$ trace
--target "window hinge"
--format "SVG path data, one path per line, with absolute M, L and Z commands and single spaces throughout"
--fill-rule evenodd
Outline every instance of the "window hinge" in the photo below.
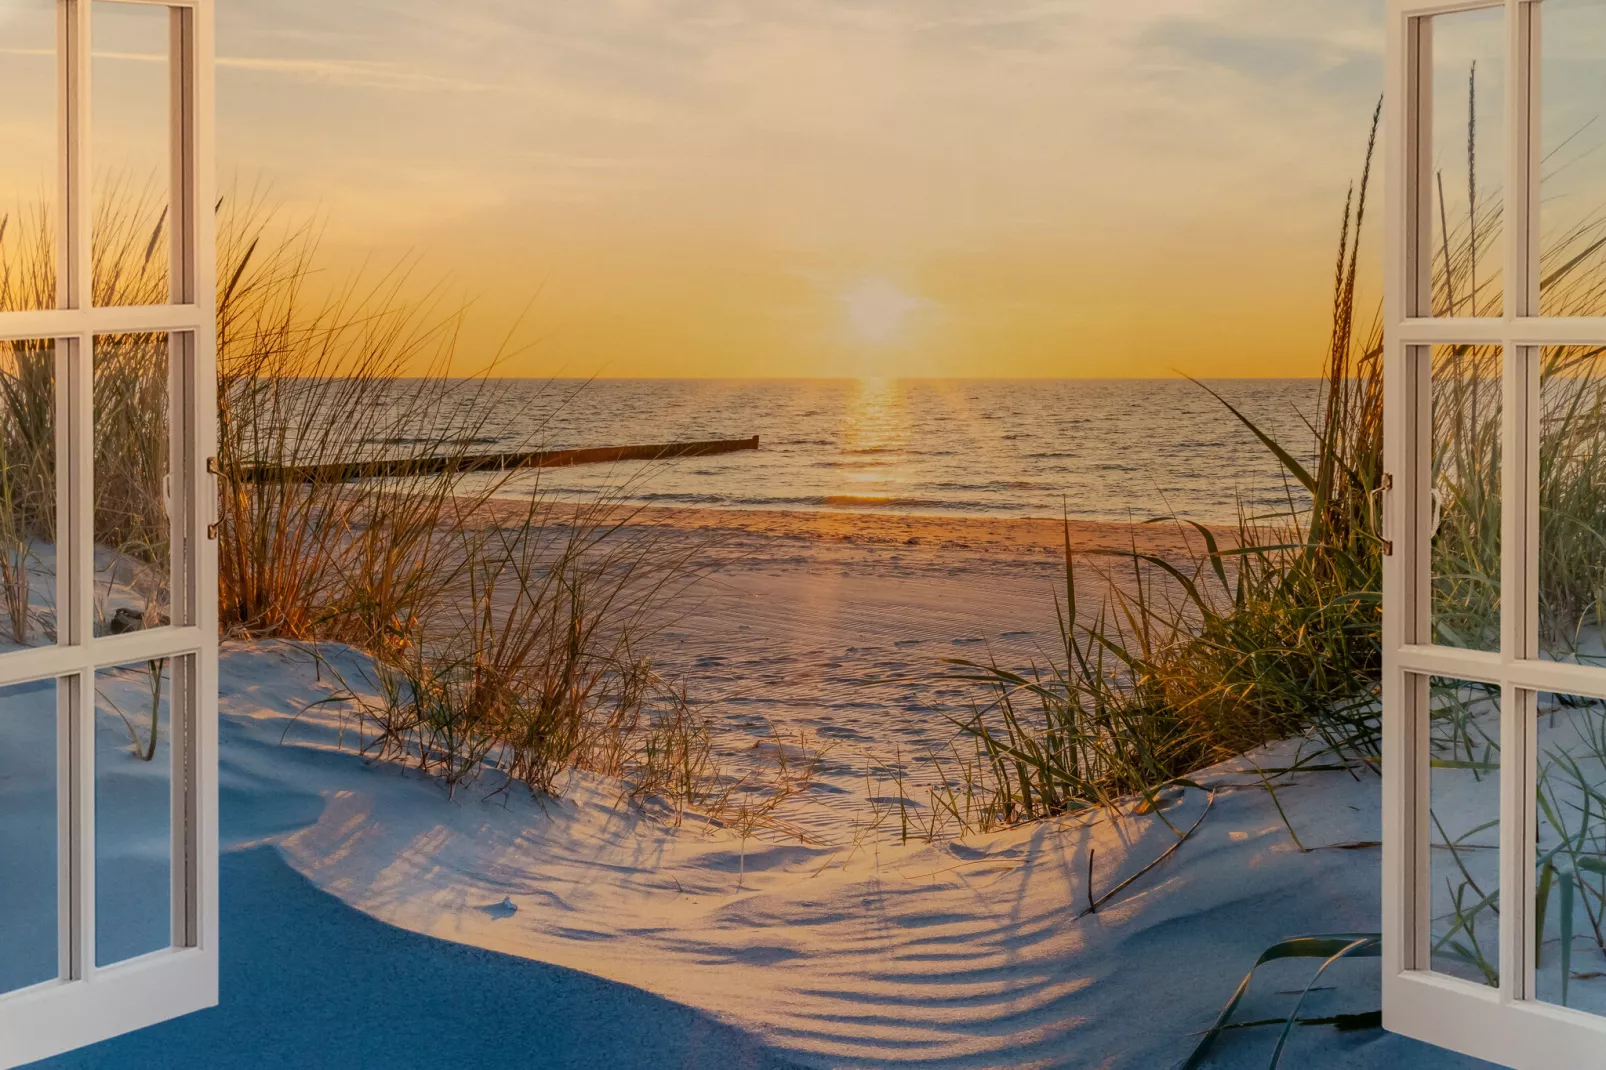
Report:
M 1392 491 L 1394 482 L 1392 473 L 1384 472 L 1382 478 L 1381 489 L 1385 491 Z
M 1393 540 L 1387 539 L 1382 541 L 1382 555 L 1388 557 L 1393 555 Z
M 206 459 L 205 468 L 208 473 L 215 476 L 220 476 L 222 473 L 216 456 L 210 456 Z
M 207 536 L 209 540 L 217 540 L 219 536 L 220 526 L 220 522 L 212 522 L 207 525 Z

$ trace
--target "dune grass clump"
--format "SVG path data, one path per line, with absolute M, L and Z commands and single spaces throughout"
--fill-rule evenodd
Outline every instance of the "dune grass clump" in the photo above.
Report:
M 1220 394 L 1224 419 L 1239 423 L 1276 457 L 1285 476 L 1287 506 L 1271 515 L 1241 514 L 1226 532 L 1169 517 L 1189 538 L 1193 556 L 1180 561 L 1132 550 L 1101 568 L 1109 594 L 1084 617 L 1067 537 L 1059 656 L 1038 672 L 1022 675 L 985 662 L 952 661 L 949 676 L 980 687 L 986 696 L 960 724 L 979 751 L 936 761 L 942 784 L 930 793 L 964 827 L 992 827 L 1153 793 L 1200 768 L 1272 740 L 1309 735 L 1320 744 L 1304 760 L 1373 768 L 1380 756 L 1382 496 L 1382 330 L 1380 317 L 1359 323 L 1356 285 L 1377 121 L 1375 114 L 1364 170 L 1344 213 L 1335 276 L 1332 327 L 1320 403 L 1305 450 L 1279 442 Z M 1490 348 L 1445 346 L 1431 354 L 1432 426 L 1431 613 L 1435 642 L 1484 649 L 1498 648 L 1500 596 L 1500 361 Z M 1601 349 L 1546 349 L 1541 356 L 1540 567 L 1541 646 L 1551 656 L 1606 659 L 1601 637 L 1606 601 L 1606 456 L 1606 370 Z M 1468 218 L 1446 229 L 1433 266 L 1433 298 L 1439 314 L 1488 312 L 1499 302 L 1498 281 L 1476 268 L 1500 232 L 1499 191 L 1484 191 Z M 1606 275 L 1598 227 L 1582 226 L 1546 244 L 1541 271 L 1548 308 L 1592 308 Z
M 1287 509 L 1269 516 L 1241 510 L 1236 527 L 1227 533 L 1177 519 L 1196 552 L 1189 562 L 1133 550 L 1119 555 L 1119 568 L 1104 567 L 1107 598 L 1088 615 L 1079 599 L 1068 524 L 1058 658 L 1034 674 L 1013 673 L 991 663 L 952 660 L 950 675 L 990 693 L 960 725 L 980 747 L 980 768 L 964 775 L 988 787 L 968 824 L 984 827 L 1023 821 L 1155 792 L 1206 765 L 1271 740 L 1313 730 L 1335 752 L 1368 760 L 1378 754 L 1375 682 L 1380 669 L 1382 425 L 1381 322 L 1357 330 L 1356 293 L 1371 162 L 1370 145 L 1363 177 L 1344 213 L 1335 282 L 1332 331 L 1320 410 L 1312 424 L 1311 463 L 1306 463 L 1221 396 L 1225 419 L 1238 421 L 1275 455 L 1287 476 Z
M 224 621 L 236 633 L 347 643 L 373 658 L 368 680 L 344 682 L 336 698 L 358 712 L 368 755 L 413 764 L 456 790 L 491 770 L 540 794 L 558 792 L 563 771 L 578 767 L 632 780 L 632 790 L 694 801 L 711 788 L 707 727 L 643 652 L 675 596 L 695 574 L 696 544 L 678 546 L 631 523 L 637 513 L 607 496 L 582 504 L 558 502 L 516 472 L 469 472 L 451 463 L 390 478 L 350 481 L 301 474 L 308 468 L 373 458 L 466 458 L 494 443 L 500 451 L 533 449 L 541 420 L 506 404 L 486 372 L 464 378 L 455 375 L 458 312 L 405 297 L 405 270 L 313 299 L 305 289 L 315 248 L 304 230 L 270 243 L 260 210 L 250 206 L 224 226 L 220 302 L 220 571 Z
M 631 792 L 700 800 L 718 789 L 705 724 L 644 654 L 671 598 L 696 571 L 689 562 L 700 547 L 665 540 L 631 523 L 632 512 L 607 496 L 581 505 L 559 503 L 521 473 L 441 470 L 380 480 L 303 479 L 288 468 L 378 457 L 467 457 L 494 441 L 517 450 L 539 446 L 541 419 L 507 403 L 491 377 L 500 353 L 471 374 L 460 373 L 456 342 L 463 315 L 411 281 L 411 266 L 314 286 L 317 233 L 312 225 L 286 225 L 260 197 L 230 193 L 219 202 L 217 519 L 221 627 L 228 636 L 345 644 L 366 654 L 375 685 L 357 705 L 372 756 L 415 763 L 455 789 L 491 766 L 538 792 L 557 791 L 560 771 L 577 766 L 632 778 Z M 136 628 L 165 624 L 171 523 L 166 493 L 171 416 L 168 339 L 160 334 L 97 337 L 94 354 L 95 532 L 99 555 L 109 559 L 100 626 L 109 625 L 111 600 L 144 595 Z M 54 538 L 54 354 L 49 342 L 0 346 L 0 627 L 21 643 L 29 634 L 27 561 Z M 168 294 L 165 204 L 124 176 L 97 183 L 93 285 L 97 306 L 162 303 Z M 46 211 L 0 221 L 0 308 L 34 308 L 54 305 L 54 233 Z
M 603 506 L 565 506 L 536 496 L 513 515 L 504 514 L 485 532 L 457 538 L 452 580 L 414 630 L 385 638 L 369 678 L 344 684 L 331 701 L 357 709 L 365 734 L 363 751 L 388 760 L 407 762 L 441 778 L 453 791 L 496 769 L 500 784 L 522 783 L 538 794 L 556 794 L 564 772 L 576 767 L 635 781 L 635 791 L 696 801 L 712 773 L 706 725 L 636 646 L 650 639 L 654 614 L 693 571 L 677 552 L 650 537 L 623 534 L 629 515 Z
M 521 473 L 445 464 L 390 478 L 348 481 L 304 474 L 307 468 L 373 458 L 466 458 L 494 443 L 501 452 L 535 449 L 541 419 L 509 405 L 488 372 L 459 377 L 456 343 L 461 314 L 429 297 L 409 300 L 406 269 L 315 297 L 306 289 L 316 245 L 304 229 L 273 240 L 261 208 L 248 203 L 222 226 L 219 317 L 220 577 L 224 624 L 239 634 L 345 643 L 371 656 L 369 679 L 344 683 L 335 698 L 357 712 L 371 757 L 414 764 L 457 791 L 490 770 L 541 795 L 558 792 L 566 769 L 581 768 L 632 780 L 631 791 L 695 801 L 712 788 L 707 727 L 644 653 L 675 596 L 696 573 L 697 544 L 678 545 L 632 523 L 637 513 L 607 495 L 586 503 L 560 503 Z

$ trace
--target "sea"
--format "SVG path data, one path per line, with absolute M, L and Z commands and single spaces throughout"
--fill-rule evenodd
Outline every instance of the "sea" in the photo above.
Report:
M 579 500 L 603 493 L 638 504 L 735 509 L 855 511 L 954 516 L 1073 518 L 1122 521 L 1170 514 L 1213 523 L 1232 521 L 1242 509 L 1255 513 L 1282 511 L 1302 499 L 1273 454 L 1210 391 L 1220 395 L 1298 458 L 1312 454 L 1312 427 L 1323 389 L 1318 379 L 1173 380 L 499 380 L 474 384 L 475 449 L 567 448 L 759 437 L 760 449 L 714 456 L 541 470 L 515 482 L 515 494 L 536 478 L 545 492 Z

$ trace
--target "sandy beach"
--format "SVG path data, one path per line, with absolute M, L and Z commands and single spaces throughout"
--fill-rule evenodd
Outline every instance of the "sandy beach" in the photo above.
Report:
M 646 508 L 627 512 L 631 529 L 661 540 L 664 549 L 683 548 L 707 571 L 681 591 L 650 648 L 660 673 L 685 688 L 689 700 L 714 723 L 716 755 L 734 770 L 748 770 L 778 738 L 824 757 L 827 772 L 858 778 L 857 790 L 816 806 L 787 805 L 788 818 L 820 840 L 841 839 L 863 818 L 867 781 L 874 796 L 891 792 L 893 772 L 910 778 L 911 792 L 922 795 L 930 779 L 929 755 L 946 752 L 957 731 L 950 718 L 962 716 L 983 692 L 951 681 L 954 659 L 993 663 L 1027 674 L 1064 661 L 1057 614 L 1066 597 L 1064 565 L 1067 534 L 1075 558 L 1081 619 L 1097 612 L 1106 594 L 1106 568 L 1121 573 L 1119 554 L 1134 550 L 1185 563 L 1199 535 L 1175 524 L 1123 524 L 1077 521 L 827 512 Z M 513 506 L 498 503 L 490 512 L 502 515 Z
M 711 539 L 719 567 L 687 592 L 686 606 L 661 634 L 662 668 L 684 682 L 693 701 L 719 725 L 716 748 L 728 761 L 741 762 L 746 751 L 780 737 L 817 748 L 835 776 L 857 775 L 859 789 L 813 807 L 789 806 L 790 818 L 822 840 L 841 839 L 863 818 L 866 779 L 874 795 L 891 794 L 894 768 L 923 790 L 930 774 L 925 758 L 946 751 L 956 732 L 951 716 L 963 716 L 980 691 L 946 682 L 952 658 L 992 663 L 1027 672 L 1063 661 L 1056 606 L 1064 600 L 1065 525 L 1059 521 L 698 510 L 648 510 L 640 520 L 682 536 Z M 1178 558 L 1187 547 L 1174 526 L 1071 523 L 1071 547 L 1078 556 L 1131 549 Z M 1105 587 L 1099 573 L 1085 558 L 1078 570 L 1084 613 L 1095 609 Z

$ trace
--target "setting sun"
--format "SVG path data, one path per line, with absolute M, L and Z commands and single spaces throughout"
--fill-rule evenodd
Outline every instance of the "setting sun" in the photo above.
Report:
M 910 315 L 926 303 L 923 299 L 909 294 L 888 279 L 876 277 L 860 280 L 853 288 L 841 297 L 853 335 L 859 340 L 878 344 L 898 340 Z

